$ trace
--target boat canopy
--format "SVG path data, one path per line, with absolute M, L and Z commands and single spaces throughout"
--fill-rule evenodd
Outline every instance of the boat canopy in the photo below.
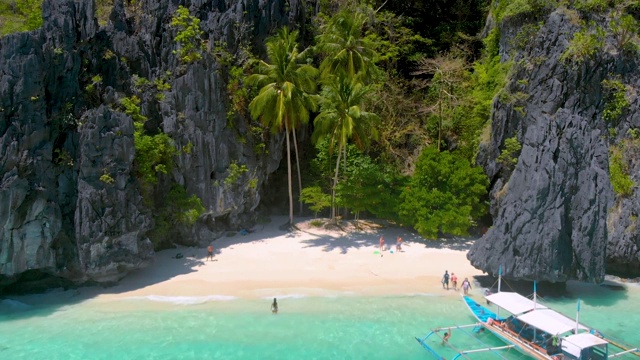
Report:
M 534 309 L 546 309 L 547 307 L 543 305 L 534 303 L 533 301 L 515 292 L 499 292 L 497 293 L 486 296 L 485 299 L 503 309 L 515 315 L 521 314 Z
M 576 325 L 575 321 L 569 318 L 564 315 L 550 309 L 537 309 L 515 317 L 519 320 L 533 327 L 553 335 L 557 335 L 569 332 L 575 329 Z M 578 325 L 579 329 L 588 330 L 584 325 Z
M 581 333 L 562 338 L 562 349 L 567 352 L 580 359 L 580 357 L 582 350 L 588 348 L 596 346 L 609 344 L 606 340 L 589 333 Z

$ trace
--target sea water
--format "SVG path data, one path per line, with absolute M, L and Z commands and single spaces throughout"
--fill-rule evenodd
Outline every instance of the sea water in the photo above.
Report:
M 76 296 L 71 291 L 0 300 L 0 360 L 114 359 L 432 359 L 414 337 L 425 337 L 433 328 L 444 327 L 441 331 L 426 341 L 450 360 L 456 353 L 442 345 L 439 337 L 453 325 L 470 324 L 474 321 L 461 298 L 436 287 L 428 293 L 372 297 L 341 295 L 307 297 L 293 295 L 279 297 L 279 314 L 273 315 L 270 310 L 271 298 L 257 299 L 242 299 L 225 296 L 176 297 L 154 296 L 106 300 Z M 572 283 L 563 297 L 544 298 L 545 304 L 572 316 L 576 313 L 577 298 L 581 299 L 580 320 L 615 338 L 640 347 L 640 286 L 633 284 L 617 289 L 601 286 Z M 504 345 L 489 334 L 474 334 L 472 328 L 454 330 L 450 342 L 460 349 Z M 502 357 L 510 359 L 523 359 L 514 351 L 501 351 Z M 482 302 L 481 289 L 474 289 L 472 296 Z M 486 354 L 472 359 L 490 357 Z

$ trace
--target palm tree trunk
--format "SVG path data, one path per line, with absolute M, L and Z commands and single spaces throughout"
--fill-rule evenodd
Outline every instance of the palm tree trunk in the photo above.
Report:
M 344 179 L 346 182 L 347 178 L 346 176 L 347 164 L 347 152 L 348 146 L 345 145 L 344 149 L 343 150 L 343 171 L 345 174 Z M 346 203 L 343 210 L 343 218 L 346 219 L 348 214 L 348 209 L 346 205 Z
M 298 178 L 299 192 L 299 216 L 301 216 L 303 211 L 303 204 L 301 196 L 302 186 L 301 178 L 300 163 L 297 141 L 296 132 L 294 128 L 292 132 L 293 134 L 293 139 L 294 147 L 296 158 L 296 165 Z
M 338 153 L 338 157 L 336 161 L 336 166 L 334 178 L 334 182 L 332 188 L 332 199 L 331 218 L 332 220 L 337 222 L 336 213 L 336 200 L 335 202 L 336 194 L 336 189 L 338 181 L 339 167 L 340 163 L 340 159 L 342 152 L 342 143 L 340 143 L 339 146 Z
M 439 108 L 438 127 L 438 146 L 437 148 L 439 152 L 441 148 L 441 138 L 442 120 L 442 116 L 443 112 L 442 107 L 441 91 L 439 91 Z
M 289 224 L 292 225 L 294 224 L 293 219 L 293 200 L 292 183 L 292 179 L 291 158 L 290 147 L 289 128 L 288 119 L 285 119 L 284 123 L 285 123 L 286 148 L 287 150 L 287 159 L 288 181 L 289 205 Z

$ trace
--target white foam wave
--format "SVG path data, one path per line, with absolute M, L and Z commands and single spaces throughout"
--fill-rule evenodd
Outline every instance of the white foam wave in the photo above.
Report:
M 279 295 L 267 296 L 263 297 L 263 299 L 271 299 L 275 298 L 280 299 L 297 299 L 304 298 L 308 297 L 308 295 L 302 294 L 297 294 L 293 293 L 295 294 L 283 294 Z
M 132 297 L 129 299 L 136 299 L 152 301 L 159 302 L 171 303 L 181 305 L 194 305 L 201 304 L 209 302 L 218 301 L 229 301 L 237 298 L 233 296 L 223 295 L 191 296 L 170 296 L 152 295 L 148 295 L 150 296 Z

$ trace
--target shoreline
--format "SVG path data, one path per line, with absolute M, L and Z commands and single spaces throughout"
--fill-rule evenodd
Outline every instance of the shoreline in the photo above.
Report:
M 239 233 L 213 241 L 214 261 L 206 261 L 207 251 L 203 248 L 183 247 L 157 252 L 155 264 L 131 273 L 113 287 L 88 290 L 80 289 L 80 294 L 92 293 L 97 301 L 151 296 L 178 297 L 227 296 L 236 298 L 259 299 L 271 297 L 302 296 L 324 296 L 328 294 L 346 294 L 369 296 L 428 294 L 447 296 L 459 296 L 457 291 L 443 289 L 440 280 L 445 270 L 458 274 L 458 285 L 466 276 L 473 282 L 473 277 L 484 273 L 472 267 L 465 256 L 473 240 L 447 242 L 427 240 L 405 229 L 361 220 L 362 229 L 355 229 L 349 221 L 343 229 L 329 230 L 310 225 L 312 218 L 300 219 L 295 225 L 299 228 L 289 233 L 278 229 L 278 224 L 286 222 L 286 217 L 273 217 L 271 222 L 245 235 Z M 380 257 L 379 240 L 382 235 L 385 239 L 386 249 Z M 403 239 L 401 252 L 394 251 L 398 235 Z M 184 254 L 183 258 L 175 259 L 177 253 Z

